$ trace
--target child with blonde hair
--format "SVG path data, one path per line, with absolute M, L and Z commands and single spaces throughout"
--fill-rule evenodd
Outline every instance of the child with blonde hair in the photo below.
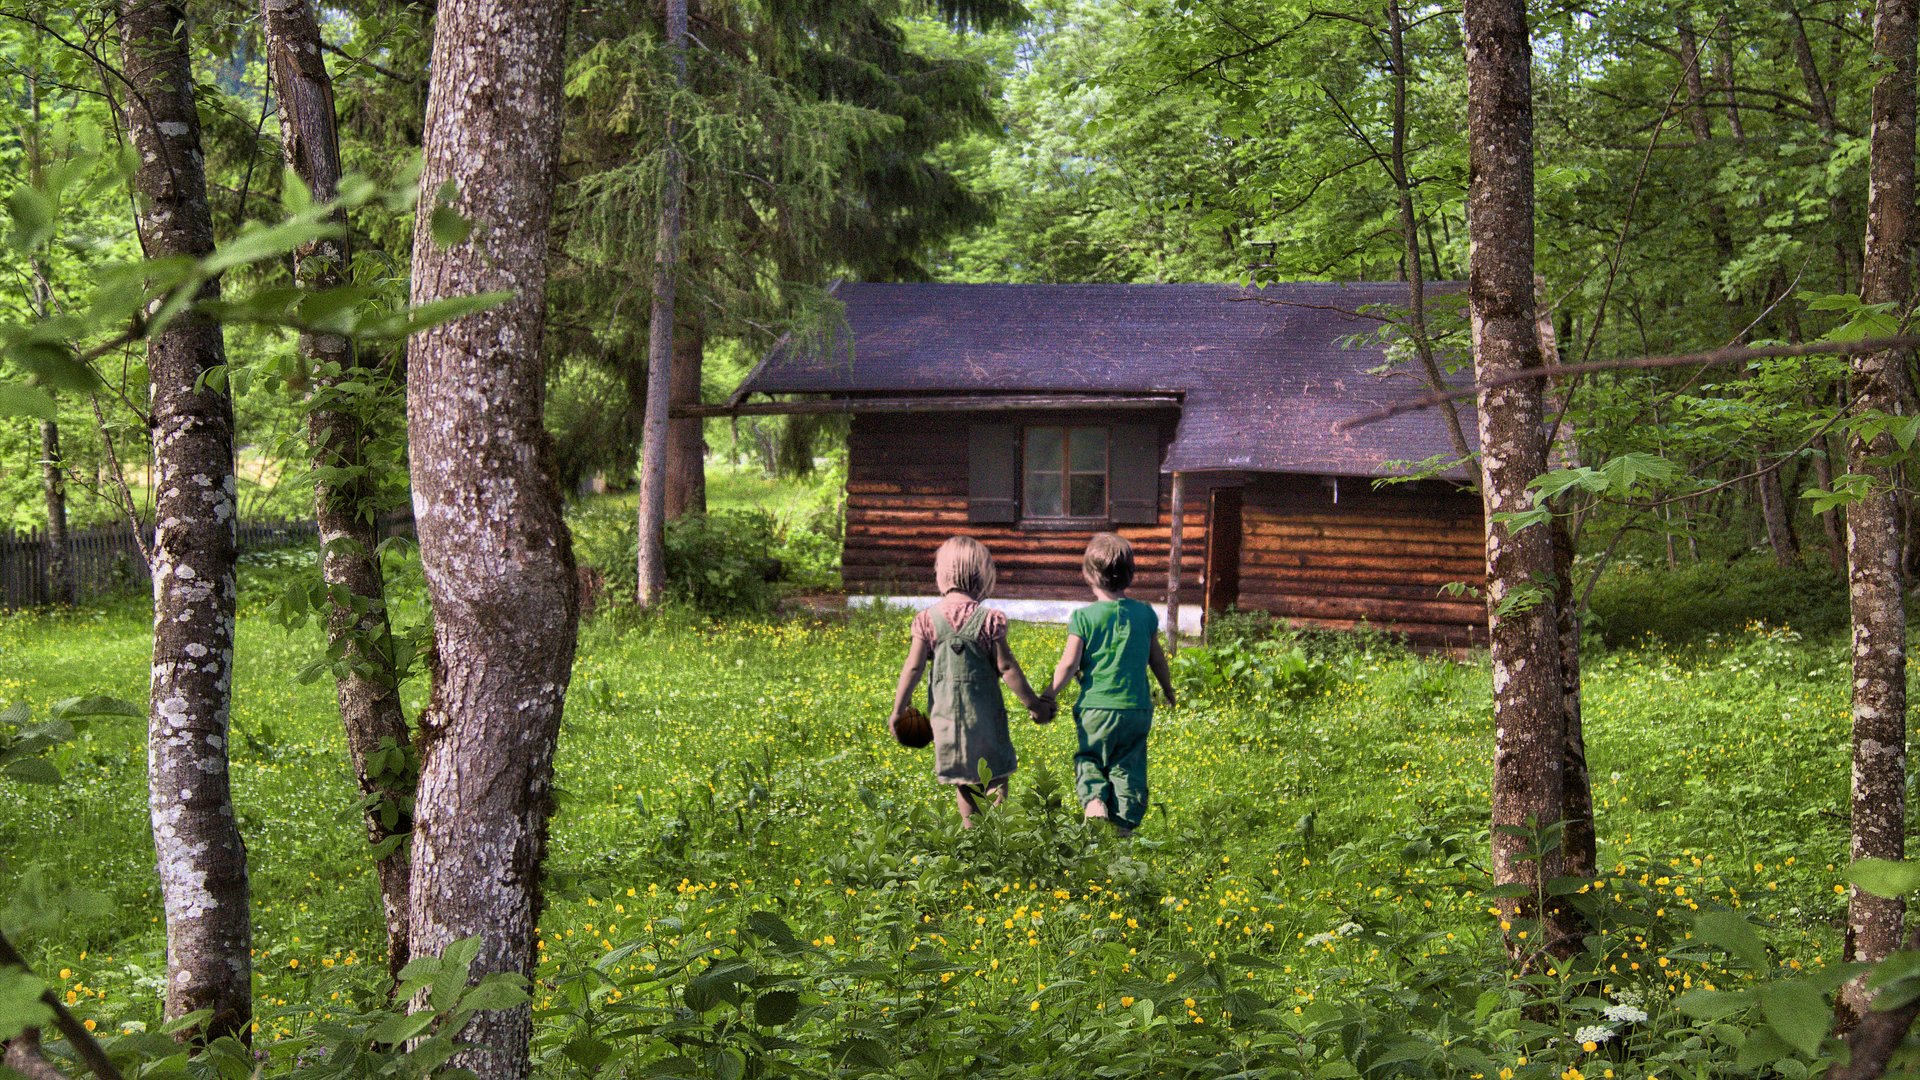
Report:
M 1083 560 L 1083 577 L 1097 601 L 1072 613 L 1065 649 L 1043 700 L 1050 703 L 1064 686 L 1077 675 L 1081 691 L 1073 712 L 1079 747 L 1074 757 L 1076 789 L 1088 820 L 1109 820 L 1123 837 L 1141 825 L 1147 809 L 1146 743 L 1155 710 L 1148 673 L 1158 682 L 1170 708 L 1176 704 L 1169 666 L 1158 636 L 1158 618 L 1150 605 L 1124 596 L 1135 574 L 1131 545 L 1119 535 L 1101 532 L 1090 539 Z
M 1003 682 L 1027 708 L 1036 724 L 1052 720 L 1053 707 L 1035 694 L 1008 645 L 1006 615 L 983 606 L 996 581 L 992 558 L 986 547 L 970 537 L 956 536 L 944 542 L 935 554 L 935 579 L 942 598 L 913 619 L 910 650 L 901 672 L 888 725 L 896 734 L 923 671 L 928 672 L 930 706 L 928 712 L 934 737 L 936 779 L 953 787 L 963 827 L 971 827 L 982 795 L 988 795 L 996 806 L 1004 800 L 1017 761 L 1000 686 Z M 983 761 L 990 777 L 983 787 L 980 772 Z

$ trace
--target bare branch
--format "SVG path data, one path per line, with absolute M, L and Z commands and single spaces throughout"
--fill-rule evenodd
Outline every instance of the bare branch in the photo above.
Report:
M 1510 372 L 1459 390 L 1431 394 L 1341 421 L 1334 426 L 1334 431 L 1347 431 L 1407 413 L 1434 407 L 1446 401 L 1467 398 L 1502 386 L 1537 378 L 1577 377 L 1596 372 L 1742 363 L 1758 359 L 1802 357 L 1820 355 L 1846 356 L 1920 346 L 1920 335 L 1905 335 L 1840 342 L 1831 341 L 1750 348 L 1724 348 L 1697 353 L 1617 359 L 1560 366 L 1543 366 Z

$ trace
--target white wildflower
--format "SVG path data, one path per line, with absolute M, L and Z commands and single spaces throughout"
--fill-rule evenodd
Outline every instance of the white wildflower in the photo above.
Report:
M 1600 1044 L 1609 1041 L 1614 1035 L 1613 1029 L 1603 1025 L 1589 1025 L 1577 1029 L 1574 1036 L 1574 1041 L 1579 1044 L 1593 1043 Z
M 1640 1023 L 1648 1020 L 1648 1013 L 1636 1005 L 1623 1002 L 1608 1006 L 1604 1011 L 1604 1015 L 1609 1021 L 1628 1024 Z

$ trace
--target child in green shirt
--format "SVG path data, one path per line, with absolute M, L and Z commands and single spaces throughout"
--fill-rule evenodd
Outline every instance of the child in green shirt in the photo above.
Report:
M 1076 787 L 1088 820 L 1109 820 L 1124 837 L 1142 823 L 1147 807 L 1146 740 L 1151 728 L 1154 704 L 1148 674 L 1158 681 L 1170 708 L 1176 705 L 1167 659 L 1159 641 L 1157 616 L 1149 605 L 1124 596 L 1135 572 L 1131 544 L 1115 534 L 1101 533 L 1090 539 L 1083 562 L 1083 577 L 1097 599 L 1071 616 L 1066 646 L 1043 701 L 1051 702 L 1068 681 L 1078 675 L 1082 688 L 1073 712 L 1078 740 L 1075 764 Z

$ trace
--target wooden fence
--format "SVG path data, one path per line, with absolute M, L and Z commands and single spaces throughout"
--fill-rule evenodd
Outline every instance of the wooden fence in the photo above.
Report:
M 80 600 L 147 586 L 151 575 L 131 526 L 122 524 L 72 531 L 68 538 L 68 557 L 77 585 Z M 55 598 L 50 571 L 51 547 L 40 530 L 17 533 L 0 530 L 0 608 L 19 608 L 48 604 Z M 314 541 L 317 534 L 312 521 L 242 521 L 237 528 L 239 549 L 242 553 Z M 151 542 L 151 526 L 144 526 L 147 542 Z

